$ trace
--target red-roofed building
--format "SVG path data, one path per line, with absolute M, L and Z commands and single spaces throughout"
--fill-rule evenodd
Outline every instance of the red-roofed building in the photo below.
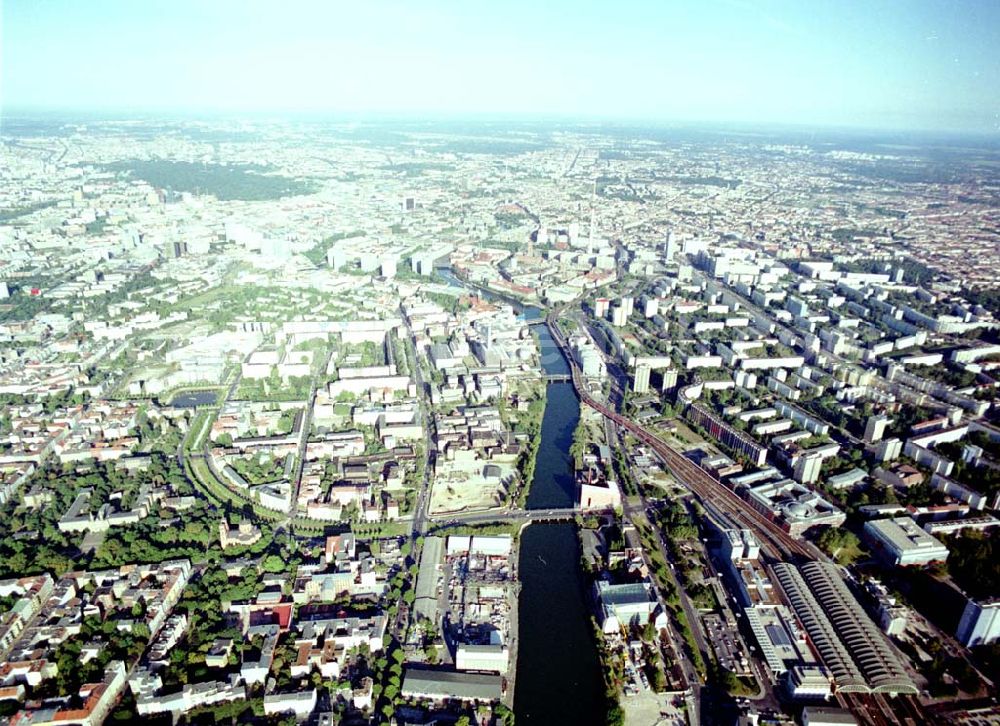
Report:
M 83 703 L 78 707 L 72 707 L 64 701 L 43 701 L 17 713 L 11 719 L 10 726 L 49 726 L 60 725 L 99 726 L 105 719 L 118 699 L 126 684 L 126 671 L 124 663 L 120 661 L 112 661 L 107 667 L 103 681 L 99 683 L 85 684 L 79 689 L 79 697 Z

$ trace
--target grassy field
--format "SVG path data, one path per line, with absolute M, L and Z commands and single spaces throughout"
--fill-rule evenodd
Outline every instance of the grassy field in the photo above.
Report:
M 211 429 L 211 424 L 217 413 L 215 410 L 203 410 L 198 412 L 192 421 L 188 437 L 186 444 L 187 450 L 192 452 L 201 451 Z

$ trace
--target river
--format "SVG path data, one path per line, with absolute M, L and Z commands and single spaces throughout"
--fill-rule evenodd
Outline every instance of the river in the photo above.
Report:
M 521 586 L 518 607 L 518 647 L 514 699 L 516 723 L 544 726 L 598 726 L 605 723 L 606 707 L 601 669 L 591 628 L 588 585 L 580 568 L 580 550 L 575 524 L 532 524 L 525 529 L 520 539 L 518 567 Z M 529 509 L 563 508 L 575 505 L 576 495 L 570 453 L 573 434 L 580 417 L 580 402 L 570 382 L 549 383 L 534 476 L 526 504 Z M 570 367 L 545 325 L 532 326 L 539 338 L 542 369 L 549 374 L 569 374 Z M 544 313 L 534 306 L 514 306 L 529 321 L 542 319 Z M 450 270 L 437 269 L 437 273 L 452 287 L 466 287 Z M 495 297 L 475 288 L 473 293 L 489 298 Z
M 586 584 L 579 565 L 580 554 L 576 528 L 574 524 L 536 524 L 525 528 L 520 539 L 519 572 L 520 581 L 518 653 L 514 708 L 517 724 L 590 726 L 604 723 L 605 709 L 603 680 L 592 634 Z M 529 509 L 572 506 L 576 498 L 569 450 L 580 413 L 580 403 L 571 383 L 550 383 L 533 481 L 527 503 Z M 569 367 L 545 326 L 534 326 L 541 342 L 542 366 L 547 373 L 568 373 Z M 526 308 L 525 317 L 532 320 L 540 316 L 536 308 Z

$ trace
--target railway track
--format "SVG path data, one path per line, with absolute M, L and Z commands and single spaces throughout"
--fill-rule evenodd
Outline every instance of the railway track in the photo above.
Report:
M 707 509 L 721 513 L 724 518 L 746 527 L 755 533 L 766 555 L 777 561 L 825 559 L 812 544 L 794 538 L 769 519 L 755 510 L 728 487 L 668 445 L 653 433 L 590 396 L 583 383 L 581 374 L 551 313 L 548 319 L 551 335 L 563 351 L 572 371 L 572 382 L 582 402 L 629 432 L 653 450 L 663 461 L 672 474 L 694 494 Z M 845 693 L 837 693 L 837 700 L 866 724 L 881 726 L 919 726 L 930 722 L 929 716 L 915 696 Z
M 836 697 L 840 705 L 851 712 L 860 719 L 862 723 L 877 726 L 921 726 L 931 722 L 931 717 L 922 707 L 916 697 L 899 695 L 891 697 L 884 694 L 839 693 Z
M 572 381 L 581 401 L 631 433 L 657 453 L 674 476 L 692 491 L 703 503 L 710 504 L 732 519 L 746 523 L 766 545 L 774 559 L 787 559 L 793 557 L 805 559 L 816 559 L 816 552 L 809 543 L 800 542 L 755 510 L 719 481 L 662 441 L 659 437 L 590 396 L 585 387 L 579 369 L 567 348 L 566 341 L 550 316 L 550 329 L 557 344 L 563 349 L 572 371 Z

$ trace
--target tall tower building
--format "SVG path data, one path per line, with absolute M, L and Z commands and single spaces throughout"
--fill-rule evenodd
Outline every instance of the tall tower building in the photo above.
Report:
M 674 233 L 671 229 L 667 234 L 665 244 L 665 256 L 667 262 L 672 261 L 680 249 Z
M 863 436 L 863 440 L 868 443 L 875 443 L 880 441 L 884 436 L 887 427 L 891 420 L 889 417 L 882 415 L 873 415 L 868 418 Z
M 677 388 L 678 380 L 678 371 L 673 368 L 667 368 L 662 371 L 662 377 L 661 392 L 672 392 Z
M 596 191 L 597 181 L 596 176 L 593 183 L 590 210 L 590 226 L 588 242 L 587 246 L 588 250 L 593 249 L 595 245 L 596 229 Z
M 971 647 L 979 645 L 986 645 L 1000 639 L 1000 599 L 981 602 L 969 599 L 963 613 L 955 637 L 966 646 Z
M 793 478 L 797 481 L 805 484 L 817 481 L 821 471 L 823 460 L 821 456 L 814 454 L 804 454 L 798 458 L 793 468 Z
M 876 460 L 883 463 L 893 461 L 899 458 L 902 452 L 903 446 L 902 441 L 897 438 L 891 438 L 882 441 L 878 444 L 875 454 Z
M 650 375 L 651 369 L 649 365 L 642 364 L 637 366 L 635 369 L 633 383 L 633 391 L 640 394 L 648 392 L 649 388 Z

